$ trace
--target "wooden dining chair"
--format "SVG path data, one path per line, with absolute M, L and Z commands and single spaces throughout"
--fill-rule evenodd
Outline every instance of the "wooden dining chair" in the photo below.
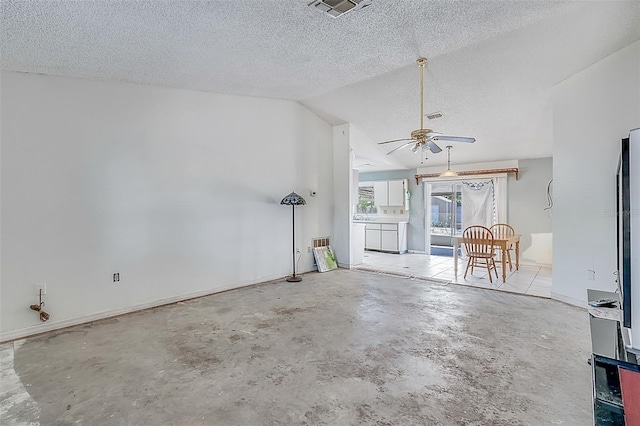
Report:
M 498 275 L 495 262 L 494 237 L 490 229 L 483 226 L 475 225 L 466 228 L 463 232 L 463 240 L 468 259 L 465 271 L 464 276 L 465 279 L 470 268 L 473 275 L 473 268 L 477 266 L 486 266 L 491 284 L 492 280 L 491 270 L 493 269 L 498 279 Z
M 515 235 L 515 231 L 513 227 L 505 223 L 498 223 L 491 226 L 490 228 L 495 238 L 502 239 L 510 238 Z M 514 249 L 512 244 L 506 247 L 506 252 L 509 265 L 509 270 L 511 271 L 513 270 L 511 257 L 511 253 Z M 500 256 L 504 255 L 502 252 Z

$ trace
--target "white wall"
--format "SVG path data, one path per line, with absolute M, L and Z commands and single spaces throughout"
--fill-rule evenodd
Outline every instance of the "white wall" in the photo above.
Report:
M 553 166 L 554 188 L 553 231 L 553 278 L 552 297 L 576 304 L 586 304 L 586 288 L 613 290 L 615 286 L 613 273 L 616 268 L 615 174 L 620 148 L 620 140 L 628 135 L 630 129 L 640 127 L 640 42 L 636 42 L 557 85 L 553 91 Z M 588 280 L 587 269 L 596 270 L 595 281 Z
M 521 234 L 520 251 L 520 264 L 552 265 L 552 210 L 544 210 L 548 207 L 547 190 L 549 182 L 552 178 L 552 157 L 535 159 L 524 159 L 518 161 L 519 177 L 517 181 L 514 175 L 508 175 L 508 223 L 513 226 L 517 233 Z
M 312 237 L 332 235 L 332 127 L 297 103 L 163 88 L 14 73 L 2 73 L 1 250 L 0 341 L 157 303 L 286 276 L 291 270 L 291 208 L 279 205 L 281 198 L 293 190 L 306 197 L 308 204 L 297 209 L 297 244 L 302 253 L 299 271 L 311 270 L 312 256 L 306 249 Z M 28 306 L 36 302 L 35 283 L 47 282 L 46 309 L 52 318 L 44 325 Z M 112 283 L 113 272 L 120 272 L 121 283 Z M 310 188 L 318 192 L 316 197 L 309 197 Z
M 340 267 L 350 268 L 353 262 L 353 257 L 351 251 L 351 230 L 352 217 L 351 213 L 352 161 L 352 153 L 350 142 L 353 127 L 349 124 L 346 124 L 333 127 L 333 189 L 334 193 L 333 204 L 333 233 L 334 237 L 331 244 L 334 249 L 337 261 Z
M 357 147 L 371 146 L 375 143 L 357 128 L 349 123 L 333 127 L 333 159 L 334 197 L 333 201 L 334 237 L 332 244 L 339 266 L 349 268 L 359 262 L 354 262 L 354 255 L 351 244 L 352 228 L 353 205 L 357 202 L 357 189 L 354 193 L 354 186 L 357 187 L 357 173 L 354 173 L 353 166 L 354 153 Z

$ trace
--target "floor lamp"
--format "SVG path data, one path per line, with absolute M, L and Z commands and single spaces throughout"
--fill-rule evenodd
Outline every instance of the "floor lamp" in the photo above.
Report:
M 302 280 L 301 277 L 296 275 L 296 264 L 295 257 L 296 253 L 295 246 L 295 205 L 305 205 L 306 203 L 303 197 L 299 195 L 293 192 L 285 196 L 281 201 L 281 205 L 292 205 L 292 242 L 293 246 L 292 250 L 293 254 L 293 274 L 285 279 L 289 282 L 298 282 Z

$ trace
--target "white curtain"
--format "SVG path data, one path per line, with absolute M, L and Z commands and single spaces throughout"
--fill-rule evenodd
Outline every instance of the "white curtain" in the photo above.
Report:
M 488 227 L 495 223 L 496 217 L 495 187 L 492 179 L 488 181 L 474 181 L 470 182 L 462 181 L 462 228 L 464 229 L 469 226 L 474 225 L 480 225 Z
M 507 177 L 498 176 L 493 178 L 495 195 L 496 211 L 495 223 L 508 223 L 507 210 Z

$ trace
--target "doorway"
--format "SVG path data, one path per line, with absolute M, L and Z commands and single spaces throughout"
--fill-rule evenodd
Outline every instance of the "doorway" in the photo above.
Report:
M 427 203 L 428 214 L 427 241 L 429 245 L 428 253 L 432 255 L 447 256 L 453 256 L 453 237 L 462 235 L 462 184 L 459 182 L 450 181 L 448 182 L 426 183 Z

